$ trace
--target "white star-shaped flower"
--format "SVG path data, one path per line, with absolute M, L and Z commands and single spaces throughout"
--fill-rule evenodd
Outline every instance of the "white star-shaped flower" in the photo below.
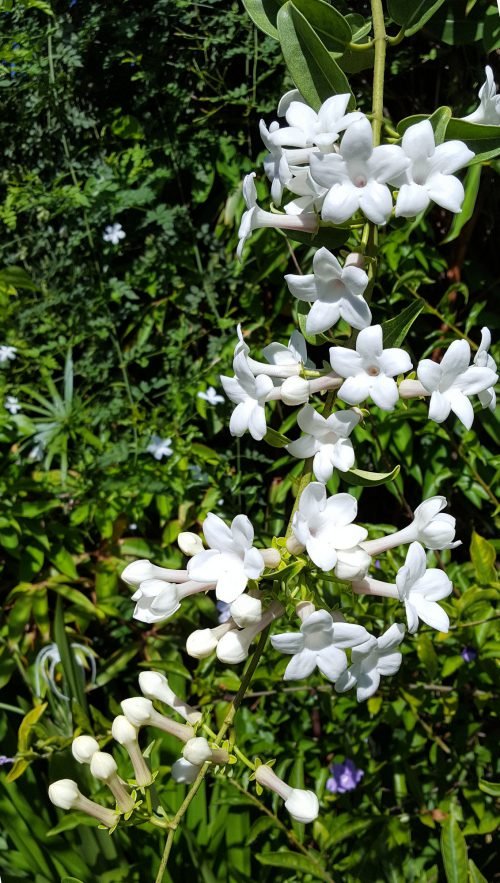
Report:
M 396 584 L 400 599 L 405 605 L 409 632 L 414 633 L 418 630 L 419 618 L 428 625 L 442 632 L 448 632 L 449 626 L 449 617 L 437 602 L 448 596 L 452 591 L 452 583 L 442 570 L 435 568 L 427 569 L 427 561 L 425 551 L 420 543 L 413 541 L 408 550 L 404 566 L 400 568 L 396 576 Z
M 491 331 L 486 327 L 481 328 L 481 342 L 473 361 L 475 366 L 482 368 L 488 368 L 497 374 L 497 366 L 495 361 L 488 351 L 491 344 Z M 496 406 L 496 393 L 493 385 L 479 392 L 478 397 L 483 408 L 488 408 L 494 413 Z
M 6 364 L 9 360 L 13 360 L 16 358 L 17 348 L 13 346 L 5 345 L 0 345 L 0 364 Z
M 363 644 L 353 648 L 351 657 L 352 663 L 349 669 L 340 675 L 335 686 L 336 692 L 344 692 L 357 685 L 357 698 L 358 702 L 364 701 L 375 693 L 379 685 L 381 676 L 393 675 L 399 670 L 402 660 L 402 654 L 396 649 L 404 638 L 405 628 L 402 624 L 393 624 L 386 632 L 377 639 L 372 636 Z
M 482 392 L 493 386 L 499 378 L 491 367 L 470 366 L 470 347 L 466 340 L 455 340 L 449 347 L 439 364 L 429 359 L 422 360 L 417 367 L 417 376 L 424 389 L 431 394 L 429 410 L 429 418 L 439 423 L 443 422 L 452 410 L 467 429 L 471 428 L 474 416 L 473 408 L 468 396 Z
M 271 196 L 274 203 L 277 207 L 281 204 L 283 189 L 291 178 L 292 175 L 285 152 L 282 146 L 274 142 L 271 135 L 279 128 L 279 123 L 273 121 L 268 130 L 264 121 L 260 119 L 259 128 L 261 137 L 265 145 L 270 152 L 265 158 L 263 163 L 265 173 L 271 184 Z
M 392 211 L 392 197 L 387 183 L 398 177 L 410 164 L 401 147 L 394 145 L 373 146 L 372 128 L 368 120 L 364 118 L 351 124 L 343 136 L 339 153 L 319 154 L 312 154 L 310 158 L 310 169 L 313 180 L 328 190 L 322 206 L 322 219 L 339 225 L 350 218 L 360 209 L 373 223 L 382 225 L 386 223 Z
M 358 335 L 355 350 L 339 347 L 330 348 L 330 359 L 333 370 L 346 379 L 338 391 L 338 398 L 350 404 L 358 404 L 370 396 L 375 404 L 385 410 L 392 410 L 398 399 L 398 387 L 393 377 L 411 370 L 412 364 L 409 355 L 400 348 L 383 349 L 383 334 L 380 324 L 363 329 Z
M 313 334 L 323 332 L 329 329 L 342 318 L 354 328 L 359 330 L 369 325 L 371 321 L 371 313 L 367 303 L 362 296 L 368 284 L 368 277 L 364 270 L 348 263 L 342 268 L 337 259 L 324 246 L 315 252 L 313 259 L 313 274 L 300 275 L 290 274 L 284 276 L 291 294 L 300 300 L 313 304 L 306 320 L 306 332 Z
M 279 634 L 271 637 L 272 646 L 280 652 L 293 655 L 284 673 L 284 680 L 296 680 L 308 677 L 317 667 L 324 676 L 334 683 L 347 667 L 347 659 L 344 649 L 353 647 L 369 640 L 369 634 L 364 627 L 342 622 L 334 622 L 332 615 L 325 610 L 318 610 L 305 617 L 300 628 L 300 632 Z
M 152 437 L 146 449 L 148 453 L 152 454 L 156 460 L 160 460 L 164 457 L 169 457 L 173 454 L 172 445 L 172 440 L 169 438 L 163 439 L 159 436 L 155 434 Z
M 343 472 L 348 471 L 354 464 L 355 457 L 353 447 L 349 437 L 355 426 L 359 423 L 360 415 L 351 410 L 339 411 L 325 418 L 309 405 L 305 405 L 299 413 L 297 420 L 298 425 L 307 434 L 287 445 L 286 449 L 294 456 L 303 459 L 314 456 L 313 465 L 314 474 L 318 481 L 325 483 L 331 478 L 335 467 Z
M 249 579 L 258 579 L 264 570 L 264 561 L 260 552 L 253 546 L 254 530 L 247 516 L 239 515 L 234 518 L 230 528 L 223 520 L 213 513 L 209 513 L 203 524 L 203 532 L 209 548 L 193 556 L 187 564 L 187 571 L 190 579 L 205 583 L 216 583 L 216 595 L 218 600 L 232 603 L 245 589 Z
M 500 97 L 497 93 L 493 72 L 491 66 L 486 66 L 485 70 L 486 80 L 480 89 L 478 95 L 480 103 L 477 109 L 469 115 L 463 118 L 464 121 L 486 125 L 500 125 Z
M 301 148 L 311 147 L 315 144 L 321 151 L 330 152 L 340 133 L 353 123 L 363 118 L 363 114 L 357 111 L 345 114 L 351 96 L 349 94 L 335 95 L 327 99 L 321 106 L 317 112 L 304 102 L 299 93 L 294 94 L 288 93 L 284 98 L 286 102 L 286 110 L 284 110 L 284 99 L 280 103 L 277 113 L 284 112 L 288 126 L 283 128 L 276 128 L 270 129 L 270 140 L 277 145 Z
M 126 234 L 122 227 L 121 223 L 113 223 L 115 224 L 106 226 L 105 230 L 103 234 L 103 239 L 105 242 L 109 242 L 114 245 L 118 245 L 122 239 L 126 238 Z
M 464 189 L 461 181 L 452 174 L 464 166 L 474 157 L 474 153 L 462 142 L 457 140 L 449 141 L 436 146 L 433 128 L 429 120 L 424 120 L 406 129 L 402 139 L 402 148 L 411 163 L 399 181 L 393 182 L 400 185 L 395 211 L 396 217 L 414 217 L 426 208 L 433 201 L 447 210 L 457 213 L 461 210 L 464 197 Z
M 412 523 L 395 533 L 373 540 L 362 542 L 362 546 L 371 556 L 375 556 L 391 548 L 416 541 L 421 543 L 429 549 L 435 550 L 452 549 L 461 545 L 461 540 L 455 541 L 456 519 L 452 516 L 441 511 L 448 505 L 445 497 L 437 495 L 429 498 L 421 503 L 415 510 Z
M 263 373 L 255 377 L 248 364 L 247 356 L 248 348 L 244 343 L 242 348 L 235 356 L 232 364 L 236 374 L 232 378 L 222 375 L 221 380 L 224 390 L 231 401 L 237 405 L 232 414 L 230 420 L 229 429 L 233 436 L 240 437 L 248 430 L 253 438 L 258 441 L 263 439 L 267 430 L 265 411 L 265 403 L 268 395 L 274 387 L 272 379 Z
M 224 397 L 217 393 L 215 388 L 210 385 L 206 391 L 200 391 L 197 393 L 197 397 L 205 401 L 212 406 L 216 406 L 217 404 L 224 403 Z
M 293 518 L 292 531 L 298 542 L 305 547 L 310 558 L 320 569 L 326 572 L 337 566 L 338 561 L 342 566 L 343 554 L 345 550 L 351 551 L 368 536 L 366 529 L 352 523 L 357 514 L 357 501 L 351 494 L 341 493 L 327 498 L 326 488 L 322 483 L 312 482 L 303 491 L 300 497 L 299 507 Z M 365 553 L 365 573 L 371 562 L 370 556 Z M 359 573 L 355 578 L 361 578 Z
M 8 410 L 10 414 L 15 415 L 22 410 L 22 406 L 21 406 L 17 397 L 13 396 L 7 396 L 4 406 L 6 410 Z
M 315 368 L 314 363 L 308 358 L 306 341 L 300 332 L 294 331 L 291 336 L 287 346 L 276 342 L 270 344 L 263 348 L 262 352 L 267 361 L 272 365 L 283 367 L 300 366 L 300 367 Z
M 318 216 L 312 212 L 304 212 L 298 215 L 293 214 L 268 212 L 260 208 L 257 203 L 257 194 L 254 181 L 255 172 L 244 177 L 242 188 L 247 209 L 242 216 L 238 233 L 239 241 L 236 255 L 241 258 L 244 245 L 253 230 L 263 227 L 300 230 L 306 232 L 315 232 L 318 227 Z

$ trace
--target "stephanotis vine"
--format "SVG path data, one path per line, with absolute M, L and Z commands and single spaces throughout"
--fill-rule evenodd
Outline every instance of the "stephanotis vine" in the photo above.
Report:
M 371 300 L 376 268 L 379 231 L 398 218 L 415 218 L 433 203 L 455 214 L 461 211 L 465 191 L 458 175 L 475 156 L 461 140 L 441 141 L 428 118 L 408 125 L 397 143 L 391 126 L 387 143 L 381 143 L 386 36 L 381 4 L 372 0 L 375 58 L 373 104 L 370 117 L 354 107 L 351 93 L 331 95 L 318 107 L 311 107 L 297 88 L 285 94 L 278 105 L 278 120 L 261 121 L 260 130 L 265 147 L 264 176 L 269 180 L 272 200 L 268 210 L 258 206 L 254 172 L 243 180 L 244 211 L 239 231 L 239 258 L 254 230 L 265 226 L 310 237 L 312 260 L 305 273 L 285 275 L 292 310 L 300 302 L 300 326 L 287 341 L 270 343 L 257 359 L 243 328 L 237 327 L 232 375 L 220 377 L 227 397 L 234 405 L 228 428 L 235 438 L 248 433 L 257 443 L 266 440 L 305 462 L 287 532 L 266 542 L 258 536 L 246 512 L 237 514 L 229 524 L 212 511 L 202 524 L 202 534 L 180 533 L 177 544 L 186 557 L 185 567 L 171 570 L 142 559 L 128 564 L 121 577 L 133 590 L 133 618 L 148 625 L 167 622 L 183 606 L 188 610 L 192 594 L 209 595 L 220 622 L 194 631 L 187 639 L 185 652 L 195 660 L 213 655 L 225 665 L 245 665 L 240 688 L 217 733 L 211 728 L 210 715 L 175 695 L 161 672 L 142 672 L 138 682 L 142 695 L 125 699 L 111 735 L 127 752 L 133 776 L 120 778 L 114 758 L 88 736 L 78 736 L 73 743 L 73 756 L 112 792 L 113 809 L 89 801 L 70 779 L 51 784 L 50 798 L 59 807 L 87 812 L 111 829 L 122 821 L 149 822 L 169 832 L 157 880 L 161 881 L 177 827 L 208 770 L 224 775 L 234 766 L 246 769 L 259 794 L 267 790 L 278 794 L 292 819 L 306 824 L 318 818 L 320 796 L 314 790 L 293 788 L 272 770 L 272 763 L 246 757 L 234 742 L 231 727 L 269 636 L 285 681 L 323 678 L 337 694 L 352 690 L 362 703 L 402 666 L 402 647 L 406 634 L 414 635 L 422 623 L 439 632 L 447 632 L 450 622 L 443 602 L 453 590 L 450 580 L 431 553 L 459 545 L 445 497 L 435 495 L 420 502 L 409 525 L 388 535 L 369 537 L 349 484 L 377 484 L 384 478 L 357 471 L 356 462 L 365 458 L 358 428 L 379 412 L 409 407 L 413 398 L 428 403 L 428 419 L 440 423 L 454 415 L 470 430 L 475 406 L 494 408 L 496 366 L 489 352 L 490 332 L 484 327 L 474 356 L 466 339 L 452 341 L 438 362 L 425 357 L 416 363 L 399 335 L 379 320 L 377 304 Z M 144 727 L 167 732 L 179 741 L 179 754 L 170 771 L 174 779 L 191 787 L 173 818 L 153 804 L 150 787 L 158 773 L 151 771 L 138 742 Z M 467 119 L 472 122 L 500 122 L 490 68 L 477 111 Z M 295 427 L 284 437 L 268 427 L 276 403 L 295 409 Z M 362 615 L 372 597 L 386 599 L 386 626 L 376 633 Z M 376 566 L 382 555 L 398 548 L 405 563 L 396 570 L 389 555 L 390 582 L 378 580 Z M 340 593 L 349 586 L 359 621 L 347 621 L 341 609 Z M 321 365 L 316 367 L 307 353 L 307 342 L 326 345 Z M 350 245 L 341 251 L 328 244 L 328 234 L 334 243 L 340 228 Z M 328 483 L 334 474 L 349 487 L 330 494 Z M 325 581 L 338 600 L 330 608 L 323 592 Z M 182 722 L 161 712 L 155 704 L 169 707 Z M 317 232 L 328 245 L 314 246 Z M 294 847 L 309 855 L 297 838 Z M 342 320 L 342 335 L 336 336 L 335 328 Z

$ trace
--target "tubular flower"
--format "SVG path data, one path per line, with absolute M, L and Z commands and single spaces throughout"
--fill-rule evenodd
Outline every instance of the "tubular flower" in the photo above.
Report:
M 412 523 L 401 530 L 379 539 L 365 541 L 361 543 L 362 548 L 372 556 L 376 555 L 400 545 L 417 541 L 421 543 L 429 549 L 436 550 L 451 549 L 460 545 L 461 541 L 455 541 L 455 531 L 456 519 L 452 516 L 441 511 L 447 506 L 447 499 L 442 496 L 434 496 L 422 502 L 415 510 Z
M 429 359 L 425 359 L 420 362 L 417 369 L 417 376 L 426 393 L 431 395 L 429 410 L 429 418 L 439 423 L 443 422 L 452 410 L 467 429 L 471 428 L 474 417 L 473 407 L 468 397 L 489 389 L 499 377 L 491 367 L 470 366 L 470 347 L 466 340 L 455 340 L 449 347 L 439 364 Z
M 119 778 L 117 765 L 111 754 L 104 752 L 98 751 L 93 754 L 90 763 L 90 771 L 93 776 L 107 785 L 112 793 L 120 810 L 125 813 L 129 812 L 133 809 L 135 802 Z
M 138 728 L 133 725 L 124 715 L 119 715 L 113 720 L 112 727 L 112 735 L 115 740 L 124 747 L 129 755 L 134 771 L 135 778 L 138 786 L 143 787 L 151 784 L 153 778 L 140 749 L 138 741 Z
M 319 813 L 319 804 L 318 799 L 312 791 L 308 790 L 293 788 L 279 778 L 269 766 L 262 764 L 257 767 L 255 774 L 255 780 L 263 787 L 268 788 L 276 793 L 284 800 L 286 809 L 295 820 L 306 824 L 315 820 Z
M 402 139 L 402 149 L 410 161 L 409 166 L 401 177 L 399 193 L 397 198 L 395 212 L 396 216 L 413 217 L 427 208 L 431 200 L 447 210 L 457 213 L 461 210 L 464 197 L 464 189 L 461 181 L 452 174 L 464 166 L 474 157 L 474 153 L 462 142 L 457 140 L 449 141 L 436 146 L 433 128 L 429 120 L 424 120 L 406 129 Z
M 480 368 L 488 368 L 497 374 L 497 366 L 495 361 L 489 353 L 489 348 L 491 344 L 491 331 L 486 327 L 481 328 L 481 342 L 477 351 L 474 357 L 474 365 Z M 496 406 L 496 393 L 493 385 L 478 393 L 479 400 L 483 408 L 489 408 L 493 413 Z M 500 103 L 500 96 L 498 96 L 499 101 Z
M 206 762 L 223 765 L 228 762 L 229 757 L 228 752 L 224 749 L 217 748 L 211 749 L 208 742 L 205 737 L 194 737 L 186 742 L 183 749 L 183 758 L 193 766 L 200 767 Z
M 480 100 L 480 104 L 476 110 L 462 119 L 464 121 L 486 125 L 500 125 L 500 97 L 497 93 L 493 72 L 491 66 L 486 66 L 485 71 L 486 79 L 479 91 L 478 96 Z
M 399 670 L 403 655 L 396 649 L 404 638 L 405 630 L 403 625 L 393 624 L 386 632 L 377 639 L 372 636 L 364 643 L 352 648 L 352 663 L 349 669 L 341 674 L 335 684 L 335 691 L 344 692 L 356 686 L 358 702 L 364 701 L 375 693 L 379 685 L 381 676 L 393 675 Z
M 227 631 L 219 641 L 216 648 L 216 653 L 219 660 L 228 664 L 237 664 L 243 662 L 248 656 L 250 646 L 255 637 L 261 632 L 275 619 L 282 615 L 284 608 L 279 602 L 274 601 L 264 613 L 259 621 L 240 630 L 233 630 Z
M 194 736 L 194 731 L 192 727 L 184 724 L 180 724 L 155 710 L 152 703 L 149 699 L 142 697 L 132 697 L 121 701 L 122 711 L 127 719 L 134 727 L 151 726 L 170 734 L 183 741 L 186 741 Z
M 327 99 L 316 112 L 308 105 L 304 101 L 297 90 L 292 90 L 283 97 L 278 108 L 278 114 L 285 116 L 288 126 L 277 129 L 275 124 L 271 124 L 270 130 L 270 141 L 276 145 L 285 145 L 289 147 L 306 148 L 315 145 L 323 152 L 330 152 L 340 133 L 353 123 L 363 118 L 363 114 L 357 111 L 345 114 L 351 96 L 347 94 L 335 95 Z
M 75 738 L 72 743 L 72 753 L 74 758 L 81 764 L 90 764 L 93 754 L 100 750 L 98 742 L 92 737 L 88 735 L 82 735 Z
M 305 616 L 298 633 L 287 633 L 271 636 L 271 642 L 274 648 L 283 653 L 292 655 L 292 659 L 285 670 L 284 680 L 293 680 L 307 678 L 317 667 L 326 678 L 334 683 L 347 668 L 347 659 L 344 649 L 354 647 L 368 641 L 370 636 L 364 627 L 341 622 L 334 622 L 332 615 L 325 610 L 317 610 Z
M 166 582 L 159 579 L 151 579 L 141 582 L 138 589 L 132 596 L 132 600 L 136 601 L 133 617 L 139 621 L 146 623 L 154 623 L 163 621 L 171 617 L 180 607 L 182 599 L 190 595 L 203 591 L 207 591 L 214 588 L 214 582 L 201 584 L 197 581 L 191 580 L 179 584 Z
M 245 589 L 249 579 L 259 579 L 264 569 L 264 560 L 258 549 L 253 546 L 254 530 L 247 516 L 239 515 L 234 518 L 230 527 L 215 514 L 209 513 L 203 524 L 203 531 L 209 548 L 191 558 L 188 564 L 188 574 L 194 580 L 206 583 L 208 581 L 216 583 L 216 597 L 231 604 Z
M 175 781 L 181 784 L 192 784 L 195 780 L 201 768 L 201 765 L 195 765 L 186 760 L 183 756 L 174 762 L 171 770 L 172 776 Z
M 298 415 L 297 424 L 307 434 L 286 446 L 290 454 L 301 459 L 314 456 L 313 469 L 315 477 L 321 482 L 326 483 L 331 477 L 335 467 L 344 473 L 353 466 L 355 458 L 353 448 L 349 436 L 354 428 L 359 422 L 360 416 L 351 410 L 339 411 L 325 418 L 309 405 L 305 405 Z
M 306 341 L 300 332 L 294 331 L 291 336 L 287 346 L 274 342 L 263 348 L 262 352 L 267 361 L 273 366 L 279 368 L 281 377 L 298 374 L 302 366 L 309 368 L 314 368 L 314 363 L 308 358 Z
M 215 650 L 220 639 L 229 631 L 237 628 L 236 624 L 230 617 L 230 612 L 227 619 L 216 627 L 196 630 L 190 634 L 186 642 L 186 651 L 191 657 L 199 659 L 205 658 L 211 655 Z M 219 604 L 225 602 L 217 602 Z
M 202 717 L 202 714 L 194 709 L 177 696 L 170 687 L 167 679 L 163 674 L 153 671 L 142 671 L 139 676 L 139 684 L 142 694 L 149 700 L 159 700 L 174 710 L 190 724 L 198 724 Z
M 346 378 L 338 392 L 338 397 L 349 404 L 359 404 L 370 396 L 375 404 L 385 410 L 393 410 L 398 398 L 398 388 L 393 376 L 412 370 L 412 364 L 409 356 L 404 350 L 397 348 L 383 349 L 383 334 L 380 324 L 361 330 L 356 341 L 356 351 L 341 347 L 331 347 L 330 352 L 330 360 L 333 370 L 342 377 Z
M 273 201 L 276 206 L 280 206 L 283 192 L 283 188 L 288 182 L 292 176 L 286 154 L 281 145 L 276 143 L 272 138 L 272 134 L 279 130 L 279 123 L 275 122 L 271 123 L 268 129 L 263 120 L 260 120 L 259 129 L 263 143 L 270 152 L 265 158 L 263 163 L 265 173 L 271 184 L 271 196 Z
M 240 437 L 248 430 L 253 438 L 258 441 L 263 439 L 267 430 L 265 414 L 265 403 L 267 397 L 274 387 L 272 378 L 262 373 L 255 377 L 248 364 L 245 352 L 241 351 L 235 358 L 233 362 L 235 376 L 231 378 L 223 375 L 220 378 L 225 392 L 229 399 L 237 405 L 231 416 L 229 427 L 232 436 Z
M 146 580 L 151 580 L 155 579 L 167 582 L 182 582 L 188 579 L 187 570 L 175 570 L 154 565 L 147 559 L 140 559 L 129 564 L 121 574 L 121 579 L 126 583 L 132 587 L 137 587 Z
M 76 783 L 70 779 L 62 779 L 52 783 L 49 787 L 48 792 L 49 798 L 54 805 L 65 810 L 70 810 L 75 809 L 85 813 L 95 818 L 103 825 L 110 828 L 115 826 L 119 819 L 118 814 L 110 809 L 106 808 L 82 795 Z
M 271 227 L 281 229 L 291 229 L 314 233 L 318 227 L 318 216 L 314 213 L 303 213 L 299 215 L 293 215 L 269 212 L 262 209 L 257 205 L 257 195 L 254 181 L 255 173 L 251 173 L 244 178 L 243 185 L 243 194 L 247 208 L 242 217 L 239 229 L 239 243 L 236 254 L 241 258 L 244 245 L 253 230 L 263 227 Z
M 418 630 L 419 618 L 428 625 L 442 632 L 448 632 L 449 626 L 449 617 L 437 602 L 448 596 L 452 591 L 452 583 L 442 570 L 435 568 L 427 569 L 426 555 L 422 546 L 417 542 L 413 542 L 408 549 L 405 564 L 398 572 L 396 576 L 396 584 L 400 600 L 404 602 L 406 611 L 409 633 L 414 633 Z
M 310 558 L 321 570 L 328 571 L 335 567 L 338 560 L 342 560 L 343 550 L 351 550 L 367 537 L 367 530 L 352 523 L 357 514 L 357 500 L 349 493 L 337 494 L 328 498 L 325 486 L 318 482 L 311 482 L 300 495 L 299 507 L 293 518 L 292 527 L 293 535 L 300 544 L 305 547 Z M 366 555 L 365 573 L 371 562 L 369 555 Z
M 311 178 L 322 186 L 328 188 L 323 204 L 321 215 L 323 220 L 339 224 L 345 222 L 360 209 L 372 223 L 383 225 L 387 222 L 392 210 L 392 197 L 387 183 L 398 177 L 410 164 L 401 147 L 394 145 L 373 146 L 372 131 L 370 123 L 365 117 L 351 124 L 343 136 L 339 154 L 313 154 L 310 158 Z
M 333 254 L 323 247 L 315 252 L 313 259 L 313 274 L 301 275 L 287 274 L 285 278 L 290 292 L 301 301 L 312 303 L 312 307 L 306 319 L 306 331 L 311 334 L 323 332 L 331 328 L 342 318 L 354 328 L 359 330 L 369 325 L 371 321 L 371 313 L 367 303 L 362 296 L 368 284 L 368 277 L 364 270 L 357 266 L 350 264 L 348 258 L 343 269 Z

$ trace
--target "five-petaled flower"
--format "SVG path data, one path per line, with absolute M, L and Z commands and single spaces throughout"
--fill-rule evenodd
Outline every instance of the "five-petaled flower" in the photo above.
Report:
M 224 390 L 231 401 L 235 403 L 236 407 L 231 415 L 229 428 L 232 435 L 240 437 L 248 430 L 253 438 L 258 441 L 263 438 L 267 430 L 265 412 L 265 403 L 268 395 L 274 387 L 272 379 L 263 373 L 255 377 L 250 368 L 247 359 L 247 349 L 242 348 L 237 353 L 233 361 L 234 377 L 221 376 L 221 380 Z
M 197 393 L 197 397 L 205 401 L 209 404 L 213 406 L 225 402 L 224 397 L 217 393 L 215 388 L 210 385 L 206 391 L 200 391 Z
M 298 425 L 307 434 L 287 445 L 287 450 L 294 456 L 300 458 L 314 457 L 313 464 L 313 472 L 318 481 L 325 483 L 332 477 L 334 467 L 345 473 L 353 466 L 355 460 L 354 451 L 349 436 L 354 428 L 359 423 L 360 415 L 351 410 L 339 411 L 325 418 L 309 405 L 305 405 L 299 413 L 297 420 Z
M 112 244 L 113 245 L 118 245 L 122 239 L 126 238 L 126 234 L 122 227 L 121 223 L 116 223 L 106 226 L 103 235 L 103 240 Z
M 164 457 L 170 457 L 173 453 L 172 446 L 172 442 L 170 438 L 163 439 L 159 436 L 155 434 L 152 437 L 146 449 L 147 452 L 152 454 L 156 460 L 160 460 Z
M 452 591 L 452 583 L 444 572 L 437 568 L 427 569 L 427 561 L 425 551 L 420 543 L 414 541 L 408 549 L 405 564 L 398 572 L 396 576 L 396 585 L 400 600 L 404 601 L 408 624 L 408 630 L 410 634 L 414 633 L 418 630 L 419 618 L 428 625 L 442 632 L 447 632 L 449 628 L 449 617 L 437 602 L 447 597 Z
M 383 350 L 383 333 L 380 324 L 362 330 L 356 339 L 356 351 L 342 347 L 331 347 L 330 352 L 330 360 L 333 370 L 342 377 L 346 378 L 338 392 L 338 398 L 350 404 L 359 404 L 370 396 L 376 405 L 385 410 L 392 410 L 398 399 L 398 387 L 393 377 L 411 370 L 412 366 L 410 357 L 403 349 L 393 347 Z
M 344 692 L 356 686 L 358 702 L 364 701 L 374 694 L 378 688 L 381 676 L 393 675 L 399 670 L 403 655 L 396 649 L 404 638 L 405 630 L 404 626 L 400 624 L 393 624 L 386 632 L 377 639 L 372 636 L 364 643 L 353 648 L 350 668 L 342 673 L 334 685 L 337 692 Z
M 22 410 L 22 406 L 21 406 L 17 397 L 9 395 L 6 399 L 4 407 L 10 414 L 15 415 Z
M 216 583 L 216 599 L 230 603 L 235 600 L 245 589 L 249 579 L 259 579 L 264 569 L 264 561 L 258 549 L 253 546 L 254 530 L 246 515 L 239 515 L 234 518 L 230 527 L 217 515 L 209 513 L 203 524 L 203 532 L 209 548 L 193 556 L 187 564 L 187 571 L 190 579 L 204 583 Z
M 13 360 L 16 358 L 17 350 L 15 346 L 4 345 L 0 345 L 0 364 L 8 363 L 9 360 Z
M 326 785 L 326 789 L 332 793 L 342 794 L 355 789 L 364 775 L 364 770 L 357 768 L 352 759 L 346 759 L 343 763 L 333 764 L 330 767 L 331 777 L 327 779 Z
M 491 66 L 486 66 L 485 71 L 486 79 L 479 91 L 478 96 L 481 102 L 474 112 L 463 118 L 464 121 L 486 125 L 500 125 L 500 97 L 497 93 L 493 72 Z

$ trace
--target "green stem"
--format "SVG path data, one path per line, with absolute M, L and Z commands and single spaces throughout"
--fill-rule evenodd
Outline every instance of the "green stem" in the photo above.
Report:
M 372 123 L 373 133 L 373 143 L 375 147 L 380 144 L 382 124 L 383 124 L 383 107 L 385 63 L 387 39 L 386 35 L 382 0 L 371 0 L 372 17 L 374 33 L 374 45 L 375 51 L 372 106 L 373 119 Z

